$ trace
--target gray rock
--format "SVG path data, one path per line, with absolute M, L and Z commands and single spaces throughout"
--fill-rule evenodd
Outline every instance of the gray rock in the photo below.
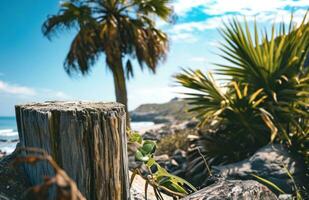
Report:
M 292 193 L 292 180 L 288 177 L 286 169 L 282 166 L 285 166 L 293 176 L 298 186 L 302 186 L 306 185 L 306 178 L 304 166 L 304 163 L 299 159 L 294 156 L 285 148 L 281 145 L 277 144 L 269 145 L 264 147 L 259 150 L 252 156 L 248 159 L 235 163 L 227 165 L 221 166 L 213 167 L 213 174 L 217 177 L 224 179 L 238 179 L 245 180 L 256 179 L 251 175 L 253 174 L 257 175 L 261 177 L 270 181 L 282 189 L 285 193 Z M 272 191 L 277 192 L 276 189 Z
M 144 136 L 142 136 L 144 140 L 152 140 L 156 141 L 160 140 L 161 136 L 160 138 L 160 135 L 153 131 L 147 131 L 142 135 Z
M 166 162 L 170 160 L 170 157 L 166 154 L 161 154 L 163 155 L 155 156 L 154 158 L 155 160 L 159 162 L 159 161 L 164 162 Z
M 143 194 L 136 189 L 135 188 L 131 188 L 130 191 L 131 199 L 134 200 L 144 200 L 145 198 Z
M 174 152 L 172 157 L 176 160 L 178 164 L 183 164 L 186 160 L 186 152 L 180 149 L 176 149 Z
M 186 128 L 193 128 L 197 127 L 197 126 L 199 122 L 198 120 L 192 120 L 188 121 L 185 125 L 186 125 Z
M 281 200 L 293 200 L 293 196 L 290 194 L 282 194 L 280 195 L 279 195 L 278 199 Z
M 13 161 L 14 162 L 17 155 L 15 151 L 13 153 L 2 158 L 0 158 L 0 200 L 21 200 L 26 191 L 30 186 L 30 184 L 27 180 L 25 175 L 20 168 L 20 165 L 12 165 Z
M 250 180 L 245 181 L 237 180 L 223 180 L 211 185 L 188 196 L 181 200 L 276 200 L 278 199 L 275 194 L 270 191 L 267 187 L 261 184 L 256 181 Z

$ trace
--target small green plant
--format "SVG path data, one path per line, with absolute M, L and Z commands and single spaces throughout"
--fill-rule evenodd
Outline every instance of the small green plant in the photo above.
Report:
M 129 131 L 129 142 L 136 143 L 138 147 L 135 153 L 135 158 L 137 161 L 141 161 L 147 170 L 147 175 L 143 175 L 138 168 L 134 170 L 130 181 L 131 185 L 136 175 L 138 174 L 146 181 L 145 190 L 145 199 L 147 199 L 147 193 L 148 185 L 151 185 L 154 189 L 155 195 L 158 200 L 163 200 L 161 192 L 162 192 L 176 199 L 184 197 L 192 192 L 196 191 L 195 187 L 185 180 L 181 178 L 171 174 L 166 170 L 159 165 L 154 158 L 154 154 L 156 150 L 157 144 L 153 141 L 147 140 L 143 140 L 141 136 L 138 132 L 133 132 Z

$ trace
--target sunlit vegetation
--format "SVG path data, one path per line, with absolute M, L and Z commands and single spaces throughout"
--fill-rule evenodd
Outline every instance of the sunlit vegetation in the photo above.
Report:
M 147 199 L 148 184 L 154 188 L 155 195 L 158 200 L 164 200 L 164 199 L 161 193 L 162 192 L 170 196 L 174 199 L 178 199 L 184 197 L 192 192 L 197 191 L 195 187 L 185 180 L 168 172 L 168 171 L 159 165 L 155 159 L 154 156 L 157 146 L 154 141 L 147 140 L 143 140 L 142 136 L 138 133 L 129 131 L 129 142 L 134 143 L 138 145 L 135 155 L 136 160 L 142 162 L 147 171 L 146 175 L 141 174 L 140 168 L 136 168 L 133 172 L 131 179 L 131 185 L 137 173 L 146 181 L 145 190 L 145 199 Z
M 87 1 L 77 1 L 71 0 L 62 3 L 58 14 L 49 16 L 43 25 L 42 30 L 44 35 L 50 38 L 65 30 L 73 30 L 77 31 L 65 60 L 64 65 L 66 72 L 71 75 L 74 72 L 79 72 L 84 75 L 90 72 L 92 67 L 97 61 L 100 55 L 105 55 L 105 62 L 108 68 L 113 74 L 116 98 L 117 102 L 122 103 L 127 106 L 127 101 L 126 78 L 133 77 L 134 73 L 132 59 L 136 59 L 142 69 L 147 68 L 154 73 L 159 63 L 165 59 L 168 49 L 168 40 L 167 35 L 156 27 L 155 19 L 160 19 L 169 22 L 172 11 L 168 4 L 169 0 L 152 0 L 148 1 L 132 0 L 121 0 L 117 1 L 113 0 L 103 1 L 99 0 Z
M 301 154 L 308 164 L 309 148 L 309 115 L 308 111 L 309 101 L 309 69 L 305 61 L 309 51 L 309 27 L 308 18 L 306 15 L 300 25 L 296 25 L 292 18 L 289 24 L 274 24 L 270 31 L 261 32 L 255 22 L 253 32 L 246 21 L 242 23 L 236 19 L 229 21 L 220 31 L 224 40 L 221 44 L 221 57 L 229 64 L 217 64 L 216 74 L 224 77 L 225 81 L 217 81 L 210 73 L 206 75 L 199 70 L 185 70 L 181 73 L 176 75 L 176 81 L 190 90 L 187 99 L 196 115 L 200 120 L 201 133 L 199 138 L 193 142 L 195 148 L 199 148 L 210 165 L 216 165 L 230 163 L 244 159 L 251 155 L 259 148 L 269 143 L 281 143 L 285 145 L 291 150 Z M 200 155 L 195 151 L 189 156 L 192 168 L 192 174 L 198 177 L 207 176 L 207 171 Z

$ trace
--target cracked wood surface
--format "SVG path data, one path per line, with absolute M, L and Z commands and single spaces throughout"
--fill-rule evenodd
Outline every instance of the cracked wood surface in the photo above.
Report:
M 122 200 L 129 199 L 128 168 L 126 140 L 125 130 L 126 126 L 125 110 L 123 105 L 116 103 L 86 102 L 61 102 L 49 101 L 51 102 L 27 104 L 16 106 L 16 116 L 21 147 L 36 147 L 45 149 L 68 174 L 76 183 L 81 192 L 85 195 L 87 199 L 105 199 Z M 24 165 L 23 167 L 28 178 L 32 185 L 41 183 L 44 176 L 53 174 L 51 167 L 46 163 L 41 163 L 35 166 Z

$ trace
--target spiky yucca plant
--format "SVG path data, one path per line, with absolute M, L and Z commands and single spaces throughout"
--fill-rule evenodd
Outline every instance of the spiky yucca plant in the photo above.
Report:
M 297 27 L 291 19 L 288 30 L 285 29 L 285 24 L 281 24 L 276 31 L 275 23 L 272 27 L 270 36 L 266 32 L 260 41 L 259 31 L 255 23 L 253 38 L 250 33 L 248 23 L 245 23 L 244 29 L 239 21 L 234 20 L 227 25 L 221 32 L 227 44 L 222 44 L 221 50 L 223 53 L 222 58 L 231 63 L 228 65 L 223 65 L 219 64 L 218 74 L 225 75 L 232 79 L 242 83 L 248 84 L 253 91 L 263 88 L 263 93 L 268 97 L 264 108 L 271 112 L 274 118 L 274 122 L 280 133 L 279 137 L 291 143 L 289 136 L 292 127 L 294 133 L 303 132 L 298 125 L 300 119 L 307 118 L 309 115 L 307 111 L 308 106 L 309 88 L 309 79 L 308 66 L 304 66 L 309 47 L 309 27 L 307 15 L 306 14 L 301 24 Z
M 199 148 L 210 165 L 218 165 L 238 161 L 248 156 L 264 145 L 270 142 L 281 142 L 292 148 L 302 151 L 303 155 L 308 156 L 308 120 L 309 78 L 308 67 L 304 63 L 308 54 L 309 44 L 309 25 L 307 15 L 299 26 L 294 25 L 292 17 L 288 29 L 282 22 L 277 29 L 273 24 L 270 34 L 266 31 L 261 37 L 256 23 L 254 23 L 253 37 L 246 20 L 243 26 L 236 18 L 225 25 L 221 32 L 225 42 L 221 44 L 222 57 L 230 64 L 218 64 L 217 74 L 224 75 L 227 82 L 223 88 L 215 81 L 211 75 L 205 76 L 200 70 L 194 71 L 186 70 L 176 76 L 176 82 L 194 91 L 187 94 L 189 103 L 193 106 L 192 110 L 196 113 L 201 122 L 200 126 L 204 128 L 199 139 L 195 140 L 192 147 Z M 203 160 L 196 150 L 190 155 L 191 177 L 197 176 L 195 184 L 200 184 L 199 178 L 207 175 Z
M 187 175 L 192 178 L 192 182 L 196 185 L 200 185 L 205 179 L 205 174 L 208 174 L 204 161 L 199 152 L 201 152 L 209 165 L 216 165 L 229 163 L 243 159 L 254 153 L 256 149 L 268 143 L 270 139 L 275 137 L 278 129 L 268 127 L 274 127 L 269 113 L 263 109 L 262 105 L 266 102 L 267 96 L 263 94 L 263 88 L 249 94 L 249 84 L 242 85 L 233 81 L 224 87 L 219 86 L 213 79 L 211 74 L 206 76 L 200 71 L 186 70 L 177 76 L 177 81 L 186 87 L 200 91 L 197 93 L 190 93 L 190 97 L 187 99 L 193 107 L 190 111 L 194 111 L 198 113 L 197 117 L 201 119 L 200 124 L 201 130 L 199 131 L 200 137 L 192 142 L 191 151 L 188 158 L 190 162 L 188 166 L 189 170 Z

